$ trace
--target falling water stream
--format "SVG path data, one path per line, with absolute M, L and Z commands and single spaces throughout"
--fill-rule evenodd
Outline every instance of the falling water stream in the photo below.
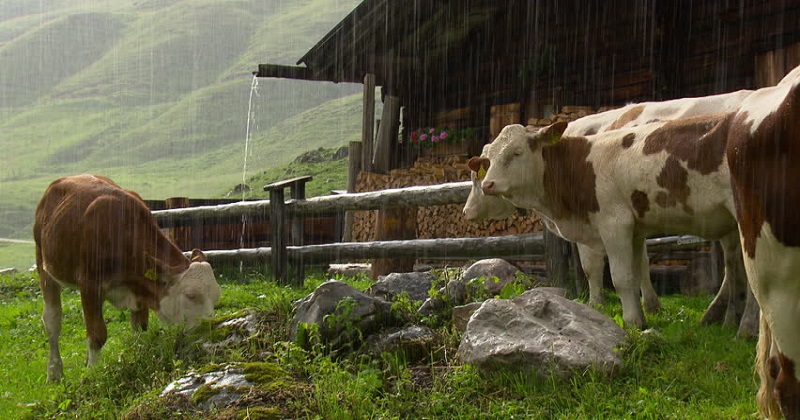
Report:
M 258 77 L 254 74 L 251 82 L 251 86 L 249 95 L 245 137 L 242 178 L 241 200 L 244 201 L 247 190 L 245 187 L 247 180 L 247 162 L 249 151 L 249 146 L 251 138 L 251 123 L 253 119 L 253 100 L 254 96 L 258 96 L 257 87 L 258 89 Z M 247 223 L 247 216 L 242 214 L 242 228 L 240 236 L 239 247 L 240 249 L 246 247 L 244 242 Z M 243 262 L 240 260 L 240 274 L 243 270 Z

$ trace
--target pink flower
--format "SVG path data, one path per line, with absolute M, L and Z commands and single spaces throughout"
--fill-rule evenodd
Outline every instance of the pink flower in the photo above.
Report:
M 434 142 L 439 142 L 440 138 L 439 136 L 435 135 L 433 137 L 432 135 L 431 141 Z
M 428 134 L 433 134 L 435 132 L 435 128 L 431 127 L 428 132 L 430 133 Z
M 429 135 L 422 133 L 419 137 L 420 141 L 423 141 L 427 140 L 428 136 Z
M 442 131 L 439 136 L 440 139 L 443 140 L 447 138 L 448 137 L 448 133 L 446 131 Z

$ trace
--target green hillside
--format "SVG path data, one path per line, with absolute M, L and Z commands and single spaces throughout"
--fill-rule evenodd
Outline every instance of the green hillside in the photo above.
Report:
M 293 64 L 361 0 L 138 0 L 133 2 L 68 0 L 37 2 L 26 0 L 0 0 L 0 150 L 0 237 L 29 239 L 34 206 L 49 182 L 60 176 L 89 172 L 103 173 L 150 199 L 174 196 L 219 197 L 237 183 L 266 169 L 285 165 L 307 150 L 342 146 L 360 137 L 361 86 L 273 79 L 260 79 L 255 94 L 251 95 L 252 73 L 260 63 Z M 243 173 L 248 110 L 251 118 L 247 173 Z

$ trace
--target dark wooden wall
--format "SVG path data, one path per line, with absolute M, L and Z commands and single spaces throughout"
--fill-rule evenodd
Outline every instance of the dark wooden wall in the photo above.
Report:
M 608 1 L 548 0 L 520 1 L 509 0 L 505 7 L 498 8 L 484 24 L 470 28 L 469 34 L 437 58 L 425 57 L 424 71 L 416 77 L 399 78 L 391 89 L 405 99 L 407 126 L 413 128 L 440 120 L 443 112 L 459 110 L 451 116 L 458 124 L 483 128 L 483 136 L 488 137 L 492 105 L 520 103 L 520 121 L 541 110 L 543 104 L 554 105 L 557 110 L 562 105 L 617 106 L 633 102 L 708 95 L 756 87 L 756 56 L 800 42 L 800 0 L 739 1 Z M 471 14 L 481 13 L 480 0 L 465 0 L 460 11 L 455 4 L 451 15 L 468 22 Z M 447 26 L 442 33 L 459 29 Z

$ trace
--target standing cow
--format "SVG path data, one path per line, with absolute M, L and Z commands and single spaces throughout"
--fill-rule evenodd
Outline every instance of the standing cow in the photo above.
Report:
M 706 114 L 735 111 L 753 91 L 741 90 L 735 92 L 710 96 L 678 99 L 666 101 L 630 104 L 624 107 L 584 117 L 570 123 L 562 135 L 568 137 L 589 135 L 624 128 L 631 128 L 655 121 L 666 121 Z M 711 323 L 723 320 L 725 324 L 734 325 L 738 322 L 741 313 L 740 335 L 753 336 L 757 334 L 758 309 L 748 292 L 739 248 L 730 241 L 724 247 L 725 261 L 725 272 L 720 289 L 700 323 Z M 479 185 L 486 170 L 480 168 L 480 161 L 476 159 L 470 162 L 472 189 L 463 210 L 464 217 L 472 221 L 505 218 L 514 212 L 515 206 L 501 197 L 484 195 Z M 589 283 L 590 303 L 599 304 L 603 302 L 602 290 L 605 250 L 595 250 L 581 243 L 577 244 L 581 263 Z M 649 312 L 655 311 L 661 306 L 650 281 L 649 270 L 641 280 L 641 290 L 645 308 Z M 558 232 L 551 222 L 541 218 L 549 230 Z M 482 157 L 486 156 L 491 144 L 484 146 Z M 747 307 L 743 308 L 745 292 L 747 295 Z
M 800 189 L 794 182 L 800 178 L 800 67 L 796 67 L 776 86 L 758 90 L 745 101 L 733 120 L 727 150 L 746 270 L 750 285 L 761 309 L 760 332 L 755 366 L 761 382 L 757 400 L 760 412 L 768 418 L 778 418 L 782 414 L 788 419 L 800 419 L 800 382 L 798 378 L 798 364 L 800 360 L 800 226 L 794 213 L 800 206 Z
M 95 175 L 81 175 L 58 179 L 49 185 L 36 209 L 34 231 L 37 265 L 44 302 L 43 320 L 48 334 L 50 350 L 47 372 L 48 381 L 60 380 L 63 370 L 59 347 L 61 324 L 61 289 L 65 286 L 80 290 L 84 321 L 87 329 L 88 365 L 95 364 L 108 337 L 102 310 L 103 302 L 107 300 L 117 307 L 131 309 L 131 321 L 134 329 L 147 329 L 149 309 L 153 309 L 163 322 L 173 324 L 195 324 L 199 318 L 212 312 L 221 292 L 211 268 L 202 252 L 194 250 L 191 261 L 162 233 L 148 208 L 137 193 L 123 189 L 106 177 Z
M 504 197 L 518 207 L 532 209 L 554 225 L 557 233 L 568 240 L 586 245 L 597 252 L 607 252 L 613 281 L 623 305 L 623 318 L 627 326 L 643 327 L 644 316 L 639 299 L 640 280 L 649 275 L 644 238 L 660 234 L 694 234 L 712 239 L 720 239 L 728 255 L 735 255 L 738 244 L 728 169 L 723 164 L 727 131 L 732 114 L 715 114 L 664 122 L 655 122 L 628 129 L 619 129 L 584 137 L 562 137 L 567 123 L 557 123 L 539 130 L 513 125 L 505 127 L 492 145 L 486 158 L 480 158 L 479 165 L 489 169 L 481 184 L 484 194 Z

